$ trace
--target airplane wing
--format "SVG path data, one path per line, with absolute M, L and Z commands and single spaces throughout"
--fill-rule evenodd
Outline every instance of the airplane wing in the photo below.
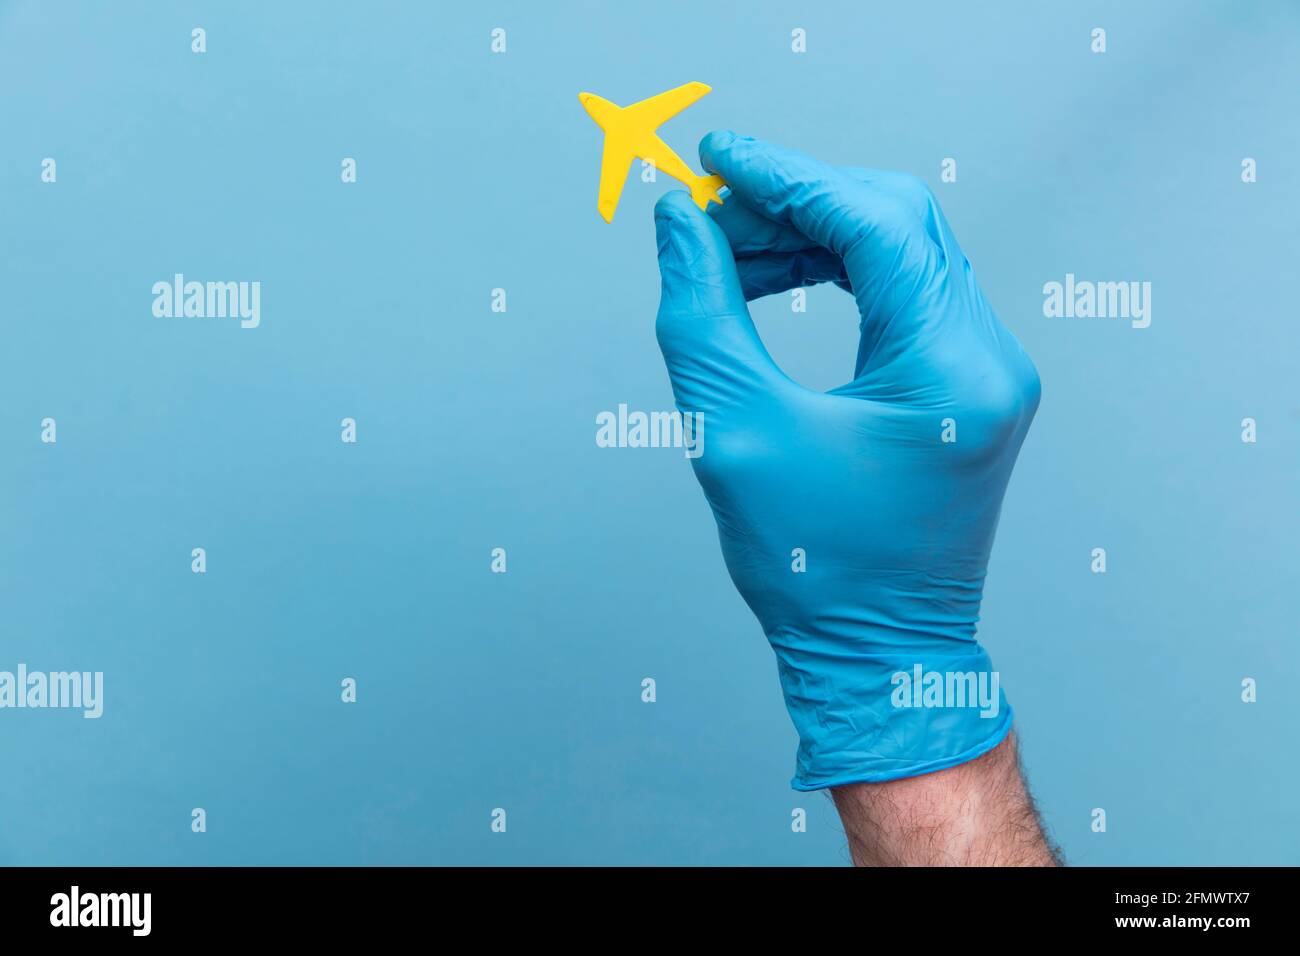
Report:
M 598 190 L 598 211 L 607 223 L 611 222 L 618 204 L 634 155 L 631 143 L 624 137 L 615 133 L 606 132 L 602 156 L 600 180 Z
M 711 87 L 701 82 L 692 82 L 638 102 L 626 107 L 624 112 L 634 118 L 638 124 L 644 124 L 653 129 L 683 110 L 711 91 Z

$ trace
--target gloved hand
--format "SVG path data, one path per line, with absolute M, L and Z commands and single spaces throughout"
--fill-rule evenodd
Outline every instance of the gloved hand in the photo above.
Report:
M 669 192 L 655 207 L 662 294 L 656 329 L 680 411 L 703 413 L 707 442 L 693 466 L 717 521 L 723 554 L 736 587 L 757 616 L 776 654 L 785 701 L 800 738 L 794 788 L 805 790 L 918 775 L 972 760 L 997 745 L 1011 728 L 1012 714 L 975 632 L 987 563 L 1006 484 L 1039 400 L 1039 380 L 1031 360 L 989 307 L 933 195 L 921 181 L 904 174 L 832 167 L 791 150 L 724 132 L 707 135 L 700 147 L 702 166 L 726 179 L 732 195 L 705 215 L 685 192 Z M 790 380 L 769 357 L 748 314 L 746 300 L 830 280 L 853 293 L 862 329 L 852 381 L 827 393 L 815 392 Z M 976 697 L 982 680 L 986 701 L 959 707 L 959 690 Z

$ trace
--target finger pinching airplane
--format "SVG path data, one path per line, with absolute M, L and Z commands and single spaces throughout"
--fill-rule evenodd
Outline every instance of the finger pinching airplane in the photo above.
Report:
M 695 202 L 702 209 L 706 209 L 709 202 L 723 203 L 716 190 L 726 184 L 719 175 L 699 176 L 655 133 L 658 127 L 709 92 L 712 88 L 700 82 L 692 82 L 623 108 L 597 95 L 586 92 L 579 93 L 579 100 L 591 117 L 605 132 L 597 210 L 607 223 L 612 221 L 633 159 L 639 157 L 687 185 Z

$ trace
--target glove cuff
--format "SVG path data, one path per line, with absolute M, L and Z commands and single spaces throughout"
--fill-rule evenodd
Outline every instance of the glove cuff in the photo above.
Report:
M 787 705 L 800 736 L 794 790 L 809 791 L 862 782 L 883 782 L 932 772 L 973 760 L 997 746 L 1012 728 L 1013 713 L 1001 689 L 1001 679 L 982 647 L 972 641 L 966 650 L 945 654 L 863 656 L 847 674 L 841 658 L 838 667 L 821 668 L 797 654 L 783 654 L 778 663 Z

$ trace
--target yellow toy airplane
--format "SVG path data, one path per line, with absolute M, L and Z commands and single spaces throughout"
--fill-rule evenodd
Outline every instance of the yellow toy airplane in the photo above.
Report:
M 690 168 L 656 133 L 658 127 L 709 92 L 712 88 L 700 82 L 692 82 L 623 108 L 597 95 L 586 92 L 579 93 L 579 100 L 591 117 L 605 132 L 597 210 L 607 223 L 612 221 L 633 157 L 639 157 L 687 185 L 694 200 L 701 209 L 706 209 L 709 202 L 723 203 L 716 189 L 726 184 L 721 176 L 696 176 Z

